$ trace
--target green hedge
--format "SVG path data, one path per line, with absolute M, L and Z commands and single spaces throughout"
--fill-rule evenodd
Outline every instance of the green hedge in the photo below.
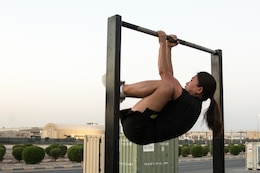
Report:
M 239 148 L 240 146 L 240 151 L 243 152 L 245 152 L 245 145 L 243 144 L 238 144 Z
M 192 146 L 190 150 L 192 157 L 202 157 L 203 155 L 203 147 L 200 145 L 196 145 Z
M 49 154 L 55 161 L 59 158 L 57 157 L 60 157 L 61 153 L 61 149 L 59 148 L 52 148 L 49 153 Z
M 183 146 L 181 149 L 181 153 L 182 157 L 187 157 L 190 153 L 190 147 L 188 146 Z
M 76 145 L 72 146 L 68 149 L 67 154 L 68 157 L 70 161 L 75 162 L 79 162 L 83 161 L 83 145 Z
M 51 149 L 56 148 L 57 148 L 61 145 L 59 144 L 52 144 L 47 147 L 45 149 L 46 154 L 50 156 L 50 153 Z
M 49 146 L 45 148 L 45 151 L 48 156 L 53 158 L 55 160 L 59 158 L 57 157 L 64 157 L 66 155 L 67 151 L 67 146 L 59 144 L 53 144 L 49 145 Z M 51 152 L 53 149 L 57 149 L 55 150 L 51 153 Z M 60 155 L 57 155 L 58 154 Z
M 202 154 L 203 156 L 207 156 L 209 152 L 210 148 L 209 146 L 204 146 L 202 150 Z
M 3 161 L 5 153 L 6 153 L 6 148 L 2 147 L 0 147 L 0 162 Z
M 236 145 L 231 145 L 233 146 L 230 146 L 229 150 L 230 154 L 234 155 L 238 155 L 241 151 L 241 148 L 240 147 Z
M 43 148 L 36 146 L 29 146 L 24 149 L 22 153 L 22 157 L 26 164 L 35 164 L 40 162 L 44 159 L 45 155 L 45 150 Z
M 229 152 L 229 147 L 228 146 L 224 146 L 224 152 L 225 154 Z
M 23 160 L 22 154 L 25 147 L 21 146 L 15 146 L 17 147 L 13 147 L 13 149 L 12 154 L 14 158 L 20 162 L 22 160 Z
M 61 145 L 58 147 L 61 151 L 60 157 L 64 157 L 66 155 L 67 151 L 67 146 L 63 145 Z

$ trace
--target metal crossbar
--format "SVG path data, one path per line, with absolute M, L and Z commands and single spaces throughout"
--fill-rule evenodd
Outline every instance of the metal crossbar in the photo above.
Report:
M 158 33 L 155 31 L 142 27 L 126 22 L 122 21 L 122 26 L 127 28 L 130 29 L 138 31 L 144 33 L 154 36 L 158 37 Z M 203 51 L 213 54 L 214 54 L 218 53 L 214 50 L 212 50 L 208 48 L 192 43 L 181 39 L 177 39 L 177 40 L 179 43 L 180 44 L 197 49 Z M 177 42 L 171 38 L 173 37 L 167 36 L 167 40 L 169 40 L 171 42 Z

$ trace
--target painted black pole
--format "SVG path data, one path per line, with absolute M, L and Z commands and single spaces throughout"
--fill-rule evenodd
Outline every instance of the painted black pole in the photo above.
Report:
M 223 123 L 224 125 L 224 120 L 223 101 L 223 77 L 222 70 L 223 72 L 222 65 L 222 52 L 221 50 L 217 50 L 217 54 L 213 55 L 212 53 L 211 58 L 211 68 L 212 74 L 217 82 L 217 86 L 215 94 L 215 96 L 214 96 L 216 101 L 220 107 L 220 109 L 222 116 Z M 224 128 L 223 126 L 222 133 L 223 135 L 219 138 L 217 138 L 213 137 L 213 173 L 225 173 L 225 167 L 224 140 Z
M 105 173 L 119 173 L 119 103 L 120 67 L 120 60 L 121 38 L 121 16 L 113 16 L 108 19 L 107 45 L 107 52 L 106 87 L 106 95 L 105 130 Z

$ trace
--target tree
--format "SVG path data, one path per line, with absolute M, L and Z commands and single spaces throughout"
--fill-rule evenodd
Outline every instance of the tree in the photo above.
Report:
M 31 147 L 26 147 L 22 153 L 22 157 L 26 164 L 35 164 L 40 162 L 44 159 L 45 153 L 44 149 L 40 147 L 36 146 L 29 146 Z
M 71 146 L 68 150 L 67 155 L 70 161 L 75 162 L 79 162 L 83 161 L 83 146 L 81 145 L 73 145 L 75 146 Z
M 202 152 L 203 156 L 207 156 L 209 152 L 209 146 L 204 146 Z
M 56 148 L 57 148 L 61 145 L 59 144 L 53 144 L 49 145 L 49 146 L 45 148 L 45 151 L 48 156 L 51 156 L 49 155 L 51 150 L 51 149 Z
M 55 161 L 59 158 L 57 157 L 60 157 L 61 153 L 61 149 L 59 148 L 52 148 L 49 153 L 49 154 Z
M 2 162 L 4 158 L 4 156 L 6 152 L 6 148 L 2 147 L 0 147 L 0 162 Z
M 196 146 L 192 146 L 190 150 L 192 156 L 195 157 L 202 157 L 203 155 L 203 147 L 200 145 L 194 145 Z
M 240 147 L 236 145 L 231 145 L 233 146 L 230 146 L 229 150 L 230 154 L 234 155 L 238 155 L 241 151 L 241 148 Z
M 183 146 L 181 149 L 181 154 L 183 157 L 187 157 L 190 153 L 190 147 L 188 146 Z
M 22 159 L 23 161 L 22 154 L 22 153 L 24 149 L 25 148 L 21 146 L 19 147 L 15 147 L 12 152 L 13 157 L 20 162 Z
M 61 145 L 58 147 L 61 151 L 60 157 L 64 157 L 66 155 L 67 151 L 67 146 L 63 145 Z

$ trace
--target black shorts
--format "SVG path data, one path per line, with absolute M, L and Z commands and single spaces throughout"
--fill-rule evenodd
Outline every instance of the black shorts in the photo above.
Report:
M 156 121 L 158 114 L 158 112 L 151 110 L 147 108 L 143 113 L 142 113 L 138 111 L 131 111 L 131 109 L 127 109 L 120 111 L 120 114 L 121 122 L 125 136 L 131 141 L 137 144 L 142 145 L 148 144 L 150 143 L 154 143 L 155 139 Z

